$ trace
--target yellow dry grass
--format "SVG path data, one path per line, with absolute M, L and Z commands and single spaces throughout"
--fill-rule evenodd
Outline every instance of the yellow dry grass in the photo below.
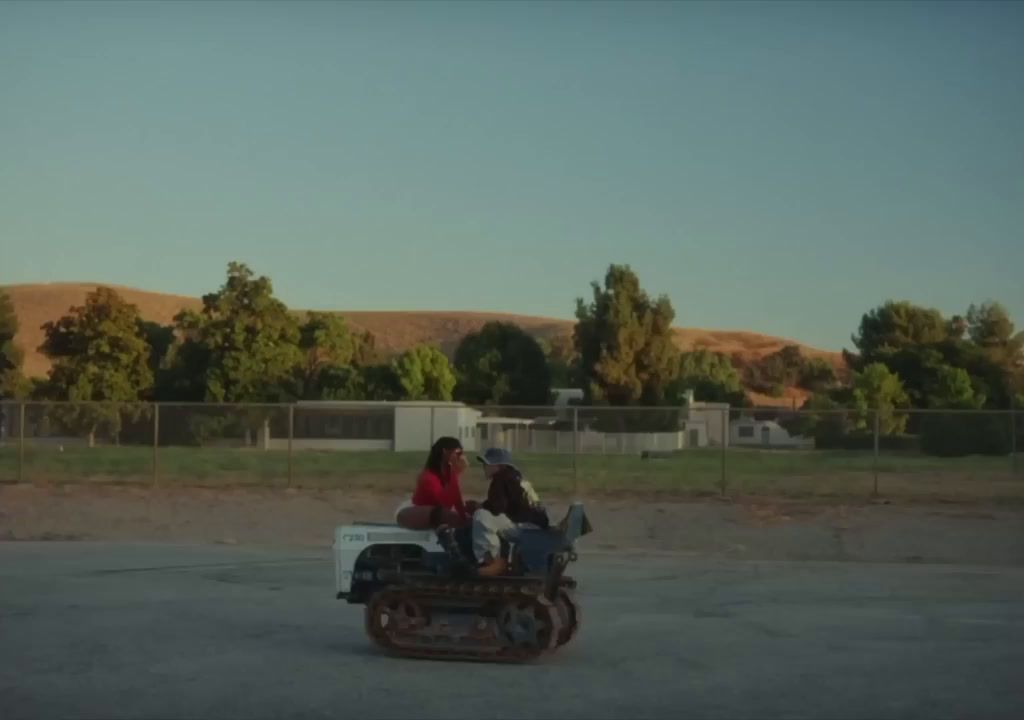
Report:
M 353 327 L 369 331 L 375 336 L 378 347 L 387 352 L 399 352 L 420 343 L 433 344 L 450 353 L 465 335 L 478 329 L 489 321 L 498 320 L 515 323 L 540 339 L 572 334 L 573 322 L 566 320 L 503 313 L 436 311 L 341 311 Z M 25 372 L 30 376 L 45 376 L 51 363 L 37 350 L 43 340 L 42 325 L 63 315 L 73 306 L 82 304 L 87 293 L 98 287 L 96 283 L 50 283 L 5 286 L 19 318 L 20 330 L 16 341 L 25 352 Z M 798 345 L 806 355 L 827 358 L 838 366 L 841 362 L 840 354 L 806 346 L 792 340 L 746 331 L 676 328 L 677 344 L 684 350 L 701 348 L 754 360 L 775 351 L 788 344 Z M 170 325 L 174 316 L 184 308 L 198 309 L 202 302 L 197 298 L 152 292 L 108 284 L 136 306 L 144 319 Z M 788 390 L 784 399 L 755 396 L 755 403 L 772 405 L 802 403 L 805 395 L 797 390 Z

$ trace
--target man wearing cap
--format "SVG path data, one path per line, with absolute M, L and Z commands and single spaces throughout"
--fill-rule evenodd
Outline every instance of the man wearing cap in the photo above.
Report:
M 506 468 L 517 474 L 519 482 L 532 506 L 537 506 L 541 503 L 538 495 L 513 462 L 510 451 L 502 448 L 489 448 L 481 455 L 477 455 L 477 459 L 484 467 L 485 475 L 489 481 L 496 474 Z
M 477 457 L 482 464 L 489 481 L 487 500 L 472 514 L 472 543 L 473 553 L 478 565 L 478 573 L 483 576 L 494 576 L 504 574 L 508 565 L 501 556 L 501 540 L 514 541 L 519 527 L 547 528 L 549 524 L 547 514 L 540 505 L 538 496 L 524 479 L 512 460 L 511 454 L 506 449 L 492 448 Z

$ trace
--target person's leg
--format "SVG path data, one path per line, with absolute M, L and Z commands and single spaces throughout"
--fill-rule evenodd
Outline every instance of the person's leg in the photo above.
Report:
M 396 521 L 399 526 L 406 529 L 415 530 L 431 530 L 434 526 L 432 519 L 432 514 L 435 509 L 431 506 L 420 506 L 410 505 L 400 509 L 396 516 Z
M 462 527 L 465 523 L 464 518 L 455 511 L 443 509 L 439 506 L 408 506 L 400 509 L 396 515 L 396 521 L 398 525 L 406 529 L 417 530 L 431 530 L 443 525 L 455 527 Z

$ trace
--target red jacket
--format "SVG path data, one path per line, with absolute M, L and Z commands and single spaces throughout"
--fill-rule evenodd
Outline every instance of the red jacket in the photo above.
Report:
M 452 474 L 447 476 L 447 482 L 442 481 L 441 477 L 428 469 L 424 469 L 419 476 L 412 500 L 413 505 L 420 506 L 441 506 L 447 510 L 456 510 L 463 518 L 468 520 L 468 515 L 461 492 L 458 475 Z

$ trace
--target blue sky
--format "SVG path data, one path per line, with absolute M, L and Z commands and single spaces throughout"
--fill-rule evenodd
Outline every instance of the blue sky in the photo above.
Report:
M 649 292 L 671 295 L 680 325 L 765 331 L 836 349 L 847 344 L 862 312 L 888 298 L 905 298 L 955 313 L 975 301 L 998 298 L 1024 325 L 1024 4 L 1016 3 L 627 3 L 179 3 L 0 3 L 0 284 L 83 279 L 196 295 L 219 286 L 228 260 L 239 259 L 271 277 L 281 298 L 295 307 L 342 309 L 476 309 L 571 317 L 575 301 L 611 262 L 630 263 Z

